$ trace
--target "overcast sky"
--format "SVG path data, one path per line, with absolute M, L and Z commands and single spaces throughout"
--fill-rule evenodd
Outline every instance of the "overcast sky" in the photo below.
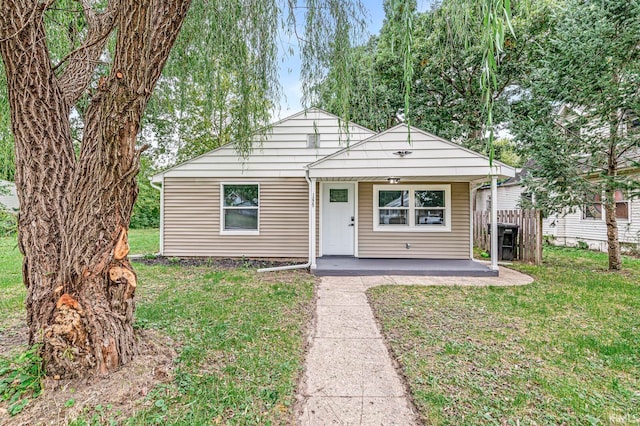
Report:
M 284 95 L 281 100 L 280 105 L 280 111 L 275 113 L 275 119 L 280 119 L 291 115 L 302 110 L 301 101 L 300 64 L 298 55 L 292 57 L 288 57 L 281 63 L 280 70 L 280 82 L 283 88 Z M 384 19 L 383 0 L 363 0 L 363 4 L 369 9 L 369 34 L 375 34 L 379 33 Z M 434 0 L 417 0 L 418 10 L 424 11 L 430 8 Z

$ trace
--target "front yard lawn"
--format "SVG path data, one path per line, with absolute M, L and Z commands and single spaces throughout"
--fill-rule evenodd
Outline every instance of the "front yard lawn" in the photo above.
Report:
M 301 271 L 260 274 L 249 268 L 224 268 L 215 263 L 192 266 L 181 265 L 177 260 L 162 264 L 133 263 L 138 275 L 136 328 L 161 337 L 160 341 L 169 342 L 178 354 L 169 379 L 154 387 L 153 383 L 134 396 L 137 401 L 131 404 L 124 400 L 120 406 L 101 399 L 104 393 L 86 400 L 74 395 L 57 400 L 46 422 L 75 425 L 112 424 L 182 424 L 189 425 L 212 424 L 292 424 L 293 420 L 291 407 L 295 399 L 295 388 L 303 365 L 305 332 L 313 310 L 313 277 Z M 3 293 L 0 308 L 0 342 L 9 335 L 25 335 L 24 291 L 20 274 L 20 256 L 13 238 L 0 238 L 0 289 Z M 130 230 L 132 253 L 156 252 L 157 231 Z M 21 416 L 42 416 L 44 410 L 37 409 L 37 401 L 27 406 Z M 6 411 L 6 404 L 0 400 L 0 424 L 11 423 Z M 50 390 L 38 398 L 54 399 Z M 23 351 L 26 347 L 23 342 L 14 349 Z M 98 381 L 94 387 L 100 388 L 105 383 Z M 34 423 L 42 417 L 31 417 Z M 111 391 L 119 386 L 112 383 Z
M 607 261 L 606 254 L 573 249 L 545 248 L 545 261 L 542 266 L 516 265 L 516 269 L 534 276 L 536 281 L 529 286 L 509 288 L 429 287 L 381 287 L 369 289 L 368 295 L 386 338 L 407 379 L 415 403 L 425 424 L 640 424 L 640 260 L 625 258 L 623 273 L 606 272 Z

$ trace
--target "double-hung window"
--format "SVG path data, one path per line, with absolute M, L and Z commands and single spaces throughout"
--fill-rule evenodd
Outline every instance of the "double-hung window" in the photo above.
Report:
M 449 232 L 451 228 L 451 200 L 450 185 L 374 185 L 374 198 L 373 202 L 374 208 L 373 227 L 374 231 L 427 232 Z
M 603 211 L 602 197 L 600 194 L 596 194 L 593 199 L 593 202 L 585 205 L 583 208 L 582 220 L 594 219 L 603 220 Z M 623 190 L 617 190 L 614 192 L 615 210 L 615 214 L 617 219 L 625 221 L 629 220 L 630 216 L 629 207 L 629 202 Z
M 221 223 L 220 232 L 223 234 L 258 234 L 259 230 L 259 184 L 236 184 L 222 183 L 221 186 Z
M 630 219 L 629 208 L 629 202 L 626 197 L 624 191 L 620 190 L 616 190 L 614 193 L 614 199 L 616 203 L 615 206 L 615 210 L 616 218 L 620 220 L 627 221 Z

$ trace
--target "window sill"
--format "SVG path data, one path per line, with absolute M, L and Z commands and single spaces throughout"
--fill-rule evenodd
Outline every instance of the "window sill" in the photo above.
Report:
M 258 235 L 260 234 L 259 230 L 233 231 L 235 230 L 222 230 L 221 232 L 220 230 L 220 235 L 226 235 L 241 236 Z
M 437 226 L 431 227 L 409 227 L 399 225 L 401 226 L 397 226 L 373 227 L 373 232 L 389 232 L 412 233 L 422 233 L 445 232 L 452 232 L 450 227 Z

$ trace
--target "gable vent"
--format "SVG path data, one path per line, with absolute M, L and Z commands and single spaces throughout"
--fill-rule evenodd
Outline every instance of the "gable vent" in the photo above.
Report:
M 307 147 L 310 148 L 319 148 L 320 146 L 320 134 L 316 133 L 312 133 L 314 134 L 307 134 Z

